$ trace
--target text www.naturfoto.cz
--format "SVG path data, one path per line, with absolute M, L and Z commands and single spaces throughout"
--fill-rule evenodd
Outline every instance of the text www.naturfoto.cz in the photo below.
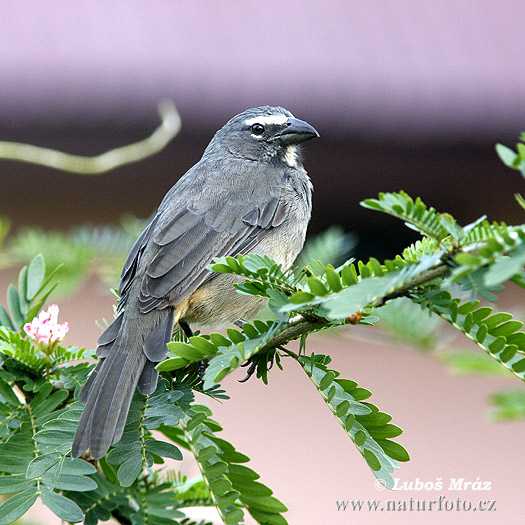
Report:
M 336 500 L 335 504 L 338 511 L 369 511 L 374 512 L 378 511 L 409 512 L 442 511 L 448 512 L 453 511 L 496 511 L 496 500 L 480 500 L 474 503 L 469 500 L 462 500 L 461 498 L 449 499 L 442 495 L 435 499 L 418 499 L 410 498 L 406 500 L 387 500 L 384 502 L 381 500 Z

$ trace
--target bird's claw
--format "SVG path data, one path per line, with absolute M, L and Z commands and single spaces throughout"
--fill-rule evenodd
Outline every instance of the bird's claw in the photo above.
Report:
M 202 381 L 204 380 L 204 376 L 207 366 L 207 364 L 205 360 L 201 360 L 200 362 L 199 360 L 199 365 L 197 373 L 198 373 L 199 377 Z
M 253 362 L 248 361 L 242 365 L 241 366 L 245 367 L 249 365 L 246 376 L 242 379 L 238 381 L 242 383 L 243 383 L 249 380 L 256 370 L 257 364 Z

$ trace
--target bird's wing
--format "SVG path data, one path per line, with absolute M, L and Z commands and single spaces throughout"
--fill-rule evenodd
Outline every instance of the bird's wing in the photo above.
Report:
M 144 230 L 138 238 L 131 249 L 126 260 L 121 273 L 121 278 L 118 293 L 120 299 L 118 305 L 120 310 L 125 305 L 130 288 L 137 271 L 138 265 L 142 256 L 142 254 L 156 224 L 159 218 L 158 213 Z M 120 328 L 120 324 L 119 326 L 112 340 L 114 340 Z
M 196 209 L 190 205 L 182 205 L 162 227 L 155 228 L 156 218 L 135 243 L 123 269 L 119 291 L 123 294 L 127 293 L 137 273 L 142 254 L 147 244 L 153 243 L 148 249 L 154 252 L 144 272 L 140 272 L 141 286 L 139 297 L 139 306 L 142 313 L 146 313 L 154 309 L 177 303 L 192 293 L 204 282 L 214 276 L 205 268 L 217 257 L 247 253 L 252 250 L 269 231 L 283 222 L 286 216 L 283 200 L 276 196 L 269 197 L 265 202 L 224 202 L 206 209 Z

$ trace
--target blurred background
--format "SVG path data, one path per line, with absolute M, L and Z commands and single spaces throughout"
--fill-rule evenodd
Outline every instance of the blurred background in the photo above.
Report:
M 359 206 L 359 201 L 383 191 L 403 190 L 466 224 L 486 213 L 491 221 L 524 222 L 513 195 L 523 189 L 523 178 L 500 163 L 493 148 L 497 141 L 512 147 L 525 127 L 525 72 L 521 58 L 525 44 L 525 4 L 520 0 L 362 1 L 175 2 L 49 0 L 45 2 L 3 2 L 0 13 L 0 140 L 24 142 L 89 156 L 144 138 L 158 125 L 157 103 L 166 98 L 175 102 L 182 117 L 182 132 L 158 155 L 99 176 L 74 175 L 32 165 L 0 160 L 1 215 L 11 220 L 11 235 L 28 235 L 25 227 L 64 231 L 89 224 L 117 225 L 126 211 L 145 219 L 153 213 L 166 192 L 199 158 L 214 132 L 236 113 L 257 105 L 282 105 L 317 128 L 322 137 L 304 146 L 304 162 L 315 188 L 310 238 L 336 224 L 358 241 L 352 252 L 358 257 L 392 257 L 418 236 L 398 221 Z M 431 357 L 342 333 L 338 339 L 316 338 L 311 347 L 333 351 L 336 367 L 375 393 L 373 400 L 406 430 L 403 442 L 414 458 L 400 473 L 405 480 L 463 477 L 493 481 L 493 491 L 482 498 L 470 492 L 471 499 L 500 499 L 495 520 L 509 524 L 523 475 L 514 453 L 525 428 L 521 422 L 498 424 L 487 423 L 487 394 L 508 383 L 508 378 L 453 378 Z M 231 378 L 232 400 L 215 413 L 238 448 L 254 459 L 254 467 L 290 508 L 290 524 L 347 523 L 356 515 L 336 512 L 333 500 L 381 497 L 366 466 L 309 387 L 305 377 L 277 373 L 269 388 L 252 381 L 241 387 Z M 91 277 L 79 287 L 79 297 L 64 299 L 62 312 L 72 326 L 68 342 L 93 347 L 99 332 L 93 320 L 112 317 L 109 288 Z M 421 523 L 421 515 L 388 516 L 391 523 Z M 509 308 L 523 306 L 523 297 L 513 290 L 504 298 Z M 425 513 L 427 524 L 453 518 L 449 514 Z M 360 512 L 359 523 L 381 523 L 373 513 Z M 14 274 L 11 267 L 0 274 L 3 290 Z M 323 434 L 310 435 L 308 419 L 323 427 Z M 453 521 L 469 523 L 472 516 L 454 512 Z M 68 252 L 58 243 L 57 257 L 68 258 Z M 244 403 L 253 396 L 253 407 Z
M 414 238 L 394 221 L 359 207 L 359 200 L 401 188 L 466 223 L 487 212 L 490 219 L 513 221 L 519 212 L 512 198 L 522 181 L 500 163 L 493 151 L 496 141 L 512 145 L 523 128 L 525 71 L 519 58 L 524 45 L 523 21 L 525 6 L 519 1 L 462 0 L 383 2 L 251 2 L 218 2 L 56 1 L 45 2 L 4 2 L 0 16 L 0 138 L 52 147 L 88 156 L 145 137 L 158 124 L 157 103 L 164 97 L 176 102 L 183 120 L 183 131 L 161 155 L 96 178 L 69 175 L 22 164 L 2 163 L 2 193 L 24 197 L 23 207 L 17 197 L 2 203 L 2 211 L 18 225 L 37 222 L 46 228 L 92 221 L 98 223 L 116 221 L 125 209 L 145 218 L 155 210 L 166 191 L 199 157 L 214 132 L 235 114 L 246 108 L 265 104 L 282 105 L 317 128 L 323 138 L 305 146 L 305 163 L 316 187 L 311 235 L 335 223 L 360 234 L 359 255 L 392 255 Z

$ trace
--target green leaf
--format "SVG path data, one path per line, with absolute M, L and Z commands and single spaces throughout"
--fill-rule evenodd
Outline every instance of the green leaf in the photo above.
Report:
M 515 372 L 520 373 L 521 373 L 525 372 L 525 359 L 521 359 L 521 360 L 512 364 L 512 368 Z
M 66 432 L 59 430 L 45 430 L 45 426 L 44 429 L 35 434 L 35 439 L 38 443 L 48 445 L 53 445 L 57 446 L 64 443 L 64 441 L 72 442 L 75 431 L 73 430 Z
M 511 251 L 511 256 L 500 257 L 488 270 L 484 276 L 484 281 L 486 286 L 493 286 L 511 279 L 514 275 L 518 274 L 522 271 L 525 264 L 525 245 L 522 245 L 512 252 Z
M 238 508 L 236 508 L 226 512 L 223 516 L 223 520 L 225 524 L 226 525 L 235 525 L 244 519 L 244 514 L 242 510 Z
M 298 291 L 293 294 L 289 299 L 292 304 L 298 304 L 311 301 L 315 297 L 313 294 L 306 292 L 302 291 Z
M 489 332 L 493 329 L 498 325 L 507 321 L 511 320 L 513 315 L 505 312 L 497 312 L 484 320 L 484 323 L 488 326 Z
M 331 265 L 328 265 L 325 271 L 327 281 L 330 287 L 331 291 L 335 292 L 339 292 L 342 288 L 341 278 Z
M 355 417 L 354 415 L 350 413 L 344 420 L 344 428 L 346 432 L 350 432 L 355 422 Z
M 26 297 L 27 279 L 27 268 L 28 267 L 24 266 L 19 273 L 18 280 L 18 293 L 20 305 L 20 309 L 21 313 L 25 316 L 27 314 L 30 304 Z
M 10 284 L 7 291 L 7 302 L 10 312 L 16 328 L 20 328 L 24 321 L 25 317 L 21 311 L 20 305 L 20 301 L 18 293 L 14 285 Z
M 217 349 L 213 343 L 202 337 L 194 336 L 189 339 L 192 346 L 202 353 L 205 356 L 209 356 L 217 354 Z M 185 356 L 180 356 L 183 357 Z
M 351 406 L 351 405 L 350 401 L 346 400 L 343 401 L 337 405 L 336 410 L 336 416 L 338 417 L 342 417 L 347 414 Z
M 164 457 L 168 457 L 177 460 L 183 460 L 182 452 L 174 445 L 170 443 L 162 441 L 150 440 L 146 440 L 146 450 L 151 453 Z
M 24 491 L 36 486 L 36 481 L 32 480 L 28 480 L 24 474 L 16 474 L 12 475 L 0 475 L 0 495 L 10 494 Z M 36 487 L 35 490 L 36 493 Z
M 480 258 L 470 253 L 469 253 L 461 252 L 463 253 L 458 253 L 455 258 L 457 263 L 468 266 L 477 266 L 480 262 Z
M 235 273 L 239 273 L 241 270 L 239 263 L 235 258 L 230 256 L 226 256 L 225 259 L 228 265 Z
M 29 463 L 26 474 L 27 478 L 36 478 L 40 477 L 47 471 L 52 467 L 56 465 L 63 455 L 57 452 L 52 452 L 46 454 L 40 455 L 36 457 Z
M 521 390 L 511 390 L 499 392 L 491 396 L 491 400 L 494 405 L 495 409 L 493 413 L 493 419 L 500 421 L 525 419 L 525 392 L 522 388 Z
M 372 394 L 368 389 L 362 388 L 358 387 L 360 388 L 355 388 L 351 393 L 356 400 L 358 401 L 363 400 L 369 398 Z
M 65 389 L 56 391 L 41 403 L 34 407 L 33 416 L 38 417 L 50 413 L 58 407 L 68 398 L 69 394 Z M 54 428 L 64 432 L 68 432 L 72 433 L 76 430 L 75 426 L 67 423 L 67 419 L 56 423 Z M 52 428 L 49 424 L 46 428 L 51 429 Z
M 331 385 L 334 380 L 336 376 L 334 372 L 332 371 L 328 371 L 323 377 L 320 382 L 319 384 L 319 388 L 320 390 L 324 390 L 330 385 Z
M 213 445 L 211 445 L 200 449 L 197 458 L 199 462 L 199 463 L 203 463 L 211 459 L 218 451 L 217 447 Z
M 96 468 L 90 463 L 84 460 L 77 458 L 66 457 L 64 463 L 63 468 L 63 472 L 68 474 L 83 475 L 91 475 L 97 472 Z
M 475 323 L 479 323 L 480 321 L 484 319 L 492 312 L 492 308 L 488 307 L 482 307 L 480 308 L 479 308 L 473 312 L 472 311 L 473 317 L 473 319 Z
M 4 306 L 0 304 L 0 326 L 4 326 L 11 330 L 15 331 L 15 327 L 7 311 L 4 307 Z
M 218 505 L 222 508 L 226 508 L 231 505 L 233 505 L 238 498 L 240 494 L 240 493 L 234 490 L 232 490 L 220 496 L 218 500 Z
M 245 505 L 252 506 L 256 509 L 264 512 L 273 513 L 280 513 L 285 512 L 289 509 L 281 502 L 277 499 L 272 496 L 266 496 L 255 498 L 241 494 L 241 500 Z
M 51 485 L 52 480 L 48 480 L 48 475 L 54 474 L 51 470 L 42 477 L 42 481 L 49 486 L 53 485 L 56 490 L 64 490 L 78 492 L 83 492 L 95 490 L 97 489 L 97 483 L 92 478 L 80 475 L 64 474 L 63 470 L 59 475 L 57 480 Z
M 386 454 L 395 460 L 405 462 L 410 460 L 410 457 L 408 453 L 405 448 L 398 443 L 387 439 L 378 439 L 377 441 Z
M 489 376 L 503 374 L 508 374 L 508 371 L 493 359 L 484 353 L 469 351 L 461 351 L 457 350 L 453 351 L 440 353 L 439 356 L 450 368 L 452 373 L 459 375 L 487 375 Z
M 161 362 L 155 367 L 157 370 L 162 372 L 167 371 L 172 371 L 180 369 L 185 367 L 191 362 L 187 360 L 180 357 L 176 357 L 174 358 L 169 358 Z
M 37 294 L 40 291 L 44 281 L 45 273 L 45 263 L 43 258 L 40 253 L 33 258 L 28 267 L 27 278 L 27 283 L 26 298 L 31 301 Z
M 229 467 L 229 475 L 230 479 L 234 479 L 239 481 L 244 484 L 248 481 L 253 481 L 259 479 L 260 475 L 248 467 L 243 465 L 231 464 Z
M 180 357 L 190 362 L 197 361 L 201 360 L 208 355 L 206 352 L 196 348 L 193 345 L 182 342 L 172 342 L 167 344 L 168 349 L 175 354 Z
M 376 299 L 387 293 L 391 289 L 391 285 L 395 282 L 392 274 L 381 277 L 371 277 L 363 280 L 357 284 L 349 287 L 325 301 L 322 305 L 322 311 L 330 319 L 344 319 L 350 315 L 362 309 Z
M 207 416 L 204 412 L 199 412 L 194 415 L 191 418 L 186 425 L 186 429 L 189 431 L 193 430 L 196 427 L 202 423 L 206 420 Z
M 497 354 L 503 350 L 505 348 L 506 340 L 504 337 L 500 337 L 496 339 L 493 342 L 488 345 L 489 352 L 492 354 Z
M 242 484 L 242 494 L 250 496 L 257 496 L 255 497 L 264 496 L 269 496 L 273 493 L 271 489 L 265 485 L 261 483 L 253 481 L 249 481 L 251 482 L 246 482 Z M 230 476 L 230 468 L 229 470 L 228 476 Z
M 143 464 L 142 459 L 140 455 L 134 455 L 120 465 L 117 474 L 119 482 L 122 487 L 130 487 L 134 482 L 140 474 L 143 468 Z
M 41 488 L 41 498 L 44 504 L 61 519 L 73 523 L 83 521 L 84 515 L 80 507 L 72 500 L 52 491 L 43 485 Z
M 210 333 L 212 334 L 209 334 L 211 342 L 217 347 L 224 346 L 231 346 L 231 341 L 229 340 L 221 334 L 219 333 Z
M 525 198 L 520 194 L 515 194 L 515 197 L 519 205 L 525 210 Z
M 371 451 L 367 449 L 364 449 L 364 457 L 366 461 L 369 466 L 373 471 L 377 471 L 381 469 L 381 464 L 378 459 L 376 455 Z
M 211 266 L 211 270 L 218 273 L 232 273 L 232 268 L 229 266 L 225 264 L 220 263 L 216 263 L 212 265 Z
M 488 329 L 486 325 L 480 325 L 476 334 L 476 342 L 480 344 L 481 346 L 485 340 L 488 333 Z
M 341 275 L 344 286 L 350 286 L 358 283 L 359 280 L 357 274 L 354 264 L 349 265 L 344 265 L 341 271 Z
M 345 392 L 351 393 L 358 385 L 358 383 L 354 381 L 347 379 L 343 379 L 339 378 L 335 380 L 341 387 L 342 387 Z
M 206 476 L 210 479 L 223 475 L 226 471 L 228 466 L 226 462 L 220 461 L 214 462 L 216 463 L 209 464 L 204 467 L 204 472 Z M 199 459 L 199 456 L 196 457 Z
M 228 336 L 234 344 L 238 344 L 242 342 L 246 339 L 244 335 L 239 331 L 232 328 L 227 328 L 227 332 Z
M 36 486 L 17 494 L 6 501 L 0 506 L 0 525 L 11 525 L 28 511 L 37 499 Z
M 9 384 L 0 378 L 0 395 L 4 400 L 7 404 L 13 407 L 19 407 L 21 404 L 21 402 L 13 391 Z
M 243 331 L 248 338 L 251 339 L 258 337 L 260 334 L 258 330 L 252 325 L 251 324 L 246 322 L 242 324 Z
M 402 433 L 402 429 L 392 424 L 386 424 L 386 425 L 373 429 L 372 431 L 374 438 L 378 439 L 379 438 L 390 438 L 399 436 Z
M 360 430 L 356 432 L 355 437 L 355 441 L 356 445 L 361 446 L 363 445 L 366 439 L 366 434 L 364 431 Z
M 131 458 L 141 457 L 141 448 L 142 446 L 139 440 L 129 443 L 124 443 L 120 442 L 117 446 L 110 451 L 106 458 L 108 464 L 115 465 L 121 465 L 125 462 Z
M 489 330 L 489 334 L 495 337 L 503 336 L 507 337 L 519 330 L 523 327 L 523 322 L 512 320 L 514 321 L 508 321 L 501 324 L 494 328 Z
M 503 163 L 507 166 L 511 168 L 515 169 L 515 163 L 519 158 L 515 152 L 509 148 L 501 144 L 497 143 L 495 146 L 496 152 Z
M 308 277 L 307 280 L 308 285 L 312 293 L 316 296 L 324 296 L 328 294 L 328 291 L 325 286 L 320 280 L 315 277 Z
M 259 511 L 253 508 L 248 508 L 248 510 L 256 522 L 267 525 L 288 525 L 288 523 L 284 517 L 280 514 L 270 513 Z
M 210 486 L 213 493 L 220 496 L 230 490 L 232 486 L 231 482 L 227 479 L 221 478 L 217 479 L 210 482 Z

